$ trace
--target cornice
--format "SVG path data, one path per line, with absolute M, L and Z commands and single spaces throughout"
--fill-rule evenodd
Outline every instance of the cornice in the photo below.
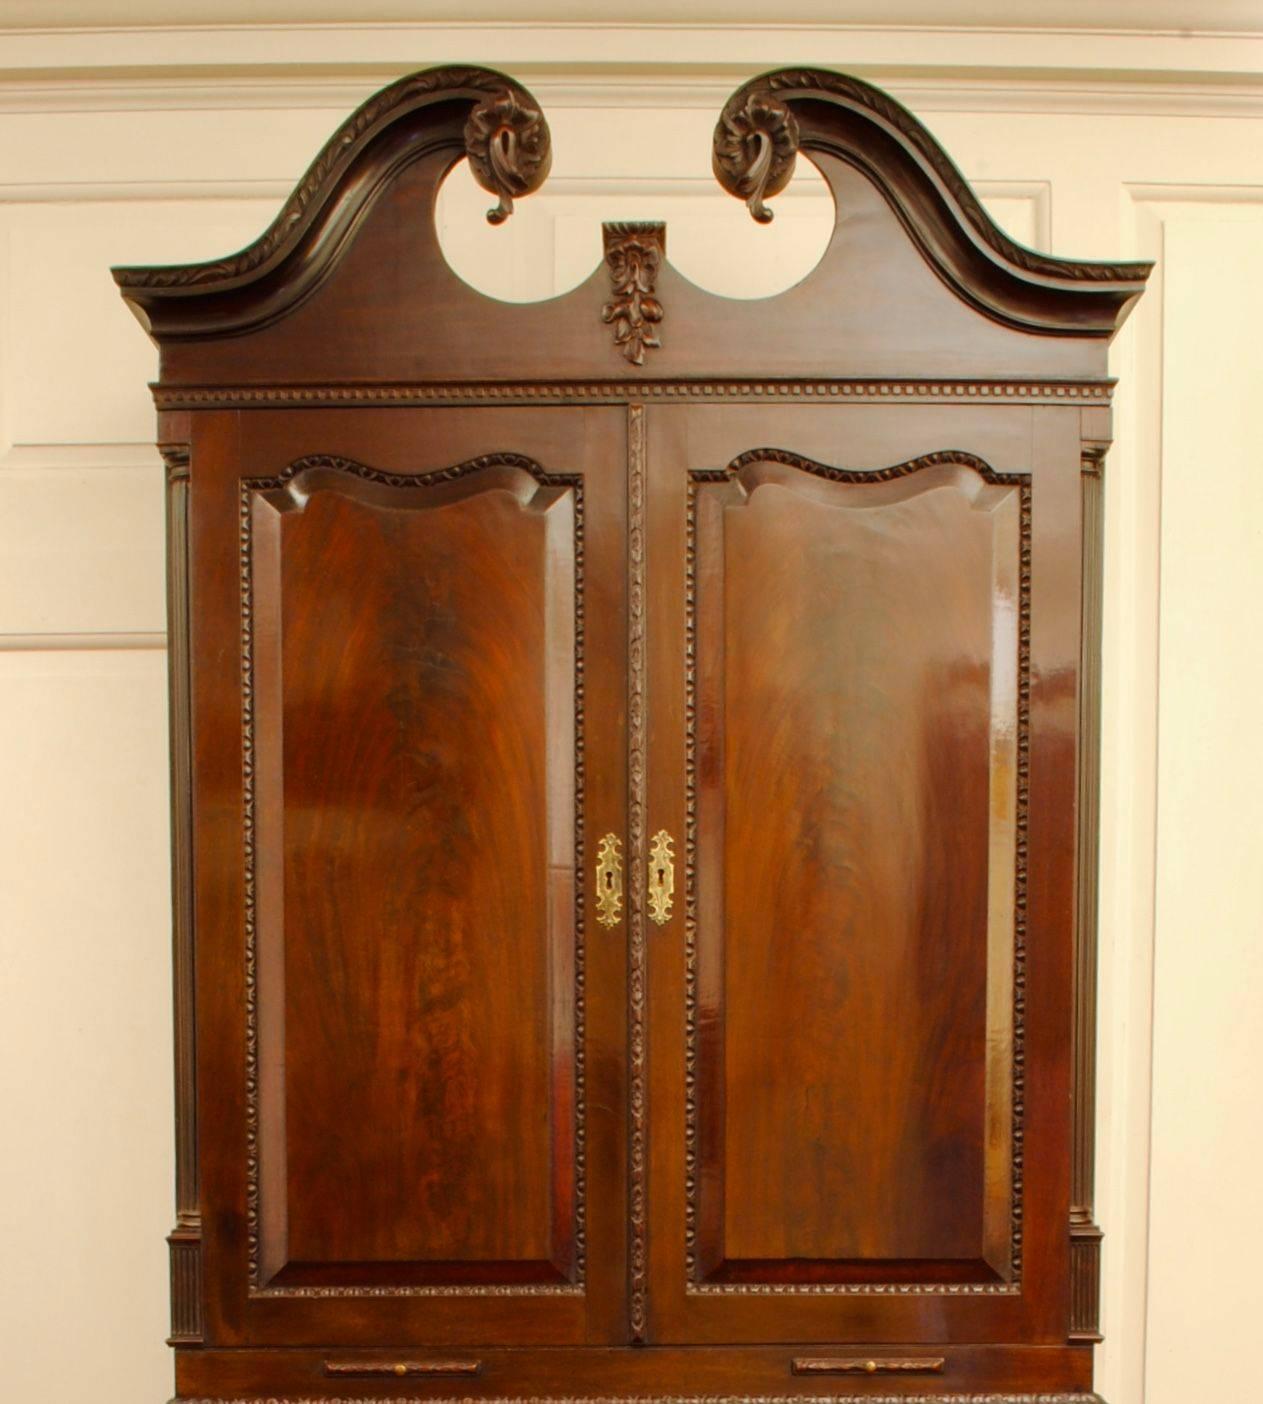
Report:
M 926 26 L 1002 29 L 1015 32 L 1061 28 L 1227 32 L 1260 28 L 1256 0 L 1146 0 L 1141 24 L 1133 0 L 1044 0 L 1039 7 L 1014 7 L 1009 0 L 975 0 L 964 15 L 958 0 L 847 0 L 843 12 L 847 25 Z M 5 23 L 13 29 L 65 30 L 77 27 L 203 25 L 341 24 L 346 20 L 346 0 L 58 0 L 53 17 L 47 0 L 5 0 Z M 528 13 L 538 22 L 601 21 L 602 12 L 622 13 L 610 0 L 535 0 Z M 751 0 L 695 0 L 690 10 L 696 20 L 720 22 L 762 18 L 765 9 Z M 357 8 L 358 23 L 387 24 L 414 18 L 416 0 L 363 0 Z M 837 21 L 841 9 L 834 0 L 794 0 L 783 8 L 786 22 Z M 509 0 L 484 0 L 479 13 L 489 22 L 519 20 L 524 11 Z M 463 0 L 429 0 L 425 10 L 430 20 L 459 20 L 464 14 Z M 643 21 L 674 20 L 679 12 L 668 0 L 644 0 L 637 13 Z
M 158 72 L 123 79 L 102 73 L 20 75 L 0 73 L 0 114 L 274 110 L 350 110 L 404 71 L 398 64 L 375 66 L 370 77 L 363 70 L 296 68 L 264 75 L 245 70 L 179 76 Z M 910 72 L 896 65 L 852 65 L 852 70 L 873 81 L 916 112 L 1017 112 L 1041 115 L 1074 114 L 1170 117 L 1263 118 L 1263 80 L 1238 82 L 1182 80 L 1145 81 L 1077 75 L 1057 77 L 1015 73 L 992 75 L 950 70 Z M 580 64 L 561 72 L 553 66 L 513 65 L 549 111 L 661 108 L 718 111 L 736 86 L 755 74 L 755 63 L 723 69 L 723 73 L 664 63 L 662 72 L 652 75 Z
M 158 344 L 262 330 L 304 302 L 340 262 L 366 209 L 405 167 L 424 160 L 431 201 L 449 163 L 464 154 L 476 181 L 498 199 L 486 217 L 496 225 L 511 215 L 514 200 L 541 187 L 551 167 L 551 140 L 542 105 L 523 85 L 492 68 L 446 65 L 411 73 L 372 95 L 344 121 L 322 148 L 268 228 L 243 251 L 195 264 L 114 268 L 114 277 L 131 309 Z M 1113 335 L 1142 289 L 1152 264 L 1067 261 L 1017 244 L 997 225 L 929 129 L 897 99 L 854 75 L 813 67 L 767 71 L 739 86 L 723 107 L 715 130 L 713 170 L 721 185 L 746 202 L 757 221 L 773 218 L 766 202 L 785 190 L 800 152 L 820 157 L 822 172 L 837 196 L 847 166 L 857 168 L 880 191 L 928 263 L 965 303 L 1000 324 L 1026 333 L 1103 338 Z M 653 295 L 661 248 L 645 244 L 641 226 L 607 226 L 606 254 L 616 294 L 603 311 L 633 364 L 643 364 L 645 347 L 656 347 L 663 306 Z M 432 225 L 424 220 L 425 257 L 441 259 Z
M 163 79 L 173 85 L 213 86 L 254 75 L 265 83 L 281 78 L 358 81 L 364 94 L 410 68 L 474 53 L 491 66 L 502 65 L 537 88 L 547 74 L 578 79 L 685 73 L 714 78 L 727 90 L 771 61 L 841 67 L 891 87 L 896 78 L 956 75 L 962 78 L 1053 79 L 1254 85 L 1263 84 L 1263 27 L 1199 28 L 1193 19 L 1186 26 L 1140 29 L 1105 22 L 1075 25 L 836 23 L 830 13 L 807 20 L 736 13 L 685 23 L 646 19 L 642 10 L 639 20 L 601 21 L 498 19 L 393 22 L 154 25 L 0 29 L 0 80 L 37 86 L 52 81 L 134 84 Z

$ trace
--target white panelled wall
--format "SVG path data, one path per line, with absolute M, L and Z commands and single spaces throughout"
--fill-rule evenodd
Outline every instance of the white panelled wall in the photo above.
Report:
M 485 60 L 514 71 L 542 100 L 555 135 L 551 182 L 500 230 L 481 222 L 487 198 L 459 167 L 440 211 L 447 255 L 462 275 L 501 297 L 540 297 L 576 284 L 599 263 L 602 218 L 666 218 L 671 261 L 702 285 L 733 296 L 766 295 L 802 276 L 822 250 L 832 212 L 820 180 L 807 168 L 761 229 L 711 181 L 709 133 L 726 94 L 756 69 L 804 59 L 846 68 L 849 52 L 928 123 L 1011 234 L 1063 256 L 1159 259 L 1149 293 L 1117 344 L 1116 446 L 1107 463 L 1098 1217 L 1106 1232 L 1100 1390 L 1110 1404 L 1245 1404 L 1259 1300 L 1261 1123 L 1256 1072 L 1263 1062 L 1262 750 L 1255 714 L 1263 682 L 1263 92 L 1259 34 L 1173 50 L 1170 35 L 1106 36 L 1115 69 L 1088 71 L 1093 41 L 995 30 L 978 39 L 979 70 L 962 32 L 759 30 L 618 30 L 599 43 L 593 28 L 245 27 L 206 31 L 0 31 L 0 1132 L 0 1360 L 15 1399 L 55 1398 L 68 1404 L 157 1404 L 170 1394 L 164 1236 L 171 1224 L 171 1122 L 162 477 L 148 392 L 156 355 L 112 287 L 110 264 L 192 260 L 230 252 L 258 234 L 323 140 L 358 100 L 399 72 L 446 58 Z M 658 55 L 650 70 L 610 68 L 610 55 Z M 1175 70 L 1196 49 L 1205 72 Z

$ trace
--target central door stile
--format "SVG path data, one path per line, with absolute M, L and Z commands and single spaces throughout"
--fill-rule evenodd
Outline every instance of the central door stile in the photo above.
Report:
M 630 920 L 625 821 L 631 793 L 625 711 L 629 688 L 629 657 L 622 631 L 605 623 L 622 619 L 628 609 L 628 544 L 627 439 L 625 416 L 612 406 L 564 411 L 583 416 L 583 458 L 590 487 L 585 529 L 589 563 L 587 658 L 579 670 L 588 719 L 585 752 L 579 767 L 589 823 L 583 872 L 587 936 L 584 975 L 587 1008 L 584 1069 L 589 1112 L 583 1151 L 588 1182 L 605 1186 L 604 1195 L 589 1194 L 586 1209 L 588 1313 L 586 1342 L 593 1347 L 625 1344 L 628 1332 L 629 1257 L 632 1241 L 629 1223 L 628 1068 L 630 998 L 625 940 Z M 601 902 L 604 885 L 598 871 L 605 866 L 620 900 Z
M 685 629 L 687 574 L 686 509 L 687 407 L 655 404 L 639 412 L 638 486 L 633 486 L 631 524 L 632 600 L 638 588 L 643 597 L 641 664 L 634 649 L 630 661 L 643 693 L 645 753 L 642 779 L 632 764 L 632 789 L 644 794 L 639 922 L 645 991 L 643 1066 L 646 1204 L 637 1232 L 643 1249 L 645 1306 L 639 1338 L 656 1344 L 678 1337 L 686 1275 L 686 1180 L 701 1170 L 685 1140 L 686 1099 L 694 1094 L 685 1065 L 685 992 L 693 921 L 693 877 L 685 775 L 687 670 L 691 668 Z

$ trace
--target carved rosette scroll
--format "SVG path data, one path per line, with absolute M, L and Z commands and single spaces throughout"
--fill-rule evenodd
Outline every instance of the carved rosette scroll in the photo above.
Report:
M 514 198 L 536 191 L 546 178 L 551 165 L 551 146 L 549 130 L 541 112 L 527 101 L 525 90 L 507 85 L 483 100 L 471 112 L 465 127 L 466 152 L 472 172 L 480 185 L 498 198 L 498 204 L 486 213 L 488 221 L 494 225 L 504 222 L 512 212 Z
M 657 277 L 665 251 L 665 224 L 658 222 L 637 223 L 621 222 L 603 224 L 605 257 L 614 294 L 602 309 L 603 321 L 614 326 L 614 342 L 628 360 L 638 366 L 643 365 L 646 348 L 660 347 L 656 328 L 664 316 L 663 304 L 654 296 Z
M 784 189 L 792 176 L 800 138 L 798 123 L 788 105 L 768 89 L 746 87 L 738 91 L 723 109 L 714 135 L 713 166 L 717 178 L 727 191 L 745 200 L 754 219 L 768 224 L 774 217 L 763 201 Z

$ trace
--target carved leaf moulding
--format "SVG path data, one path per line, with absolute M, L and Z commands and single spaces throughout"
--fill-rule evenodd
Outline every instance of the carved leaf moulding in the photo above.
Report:
M 414 475 L 384 471 L 332 454 L 311 454 L 295 460 L 273 476 L 241 479 L 238 514 L 240 616 L 243 914 L 245 990 L 246 1195 L 248 1293 L 251 1298 L 540 1297 L 577 1296 L 585 1293 L 586 1241 L 586 950 L 583 884 L 577 885 L 575 897 L 575 1128 L 575 1281 L 560 1284 L 522 1283 L 338 1286 L 268 1286 L 262 1283 L 261 1250 L 260 1074 L 258 1019 L 258 934 L 255 776 L 253 551 L 251 508 L 255 493 L 281 488 L 306 470 L 325 469 L 366 481 L 401 488 L 428 487 L 465 478 L 487 468 L 512 467 L 526 472 L 542 485 L 568 487 L 574 492 L 575 612 L 575 853 L 579 871 L 585 871 L 584 789 L 584 631 L 585 627 L 583 478 L 579 475 L 547 472 L 530 457 L 499 451 Z
M 364 404 L 419 405 L 435 403 L 511 403 L 547 401 L 566 403 L 625 403 L 632 399 L 711 400 L 879 401 L 1072 403 L 1110 404 L 1115 381 L 887 379 L 723 380 L 586 380 L 539 382 L 482 381 L 327 385 L 154 386 L 154 401 L 159 410 L 306 404 L 357 405 Z
M 633 1341 L 644 1341 L 648 1318 L 647 1064 L 646 993 L 648 976 L 644 918 L 645 840 L 647 793 L 646 646 L 646 553 L 645 532 L 647 445 L 644 407 L 636 403 L 628 408 L 629 469 L 628 474 L 629 529 L 628 534 L 628 786 L 629 907 L 628 926 L 629 1101 L 630 1105 L 628 1161 L 630 1207 L 629 1282 L 629 1317 Z
M 861 470 L 832 466 L 782 448 L 760 447 L 742 453 L 723 468 L 691 471 L 687 493 L 685 583 L 685 821 L 684 901 L 685 923 L 685 1292 L 687 1296 L 1019 1296 L 1022 1291 L 1023 1247 L 1026 960 L 1029 839 L 1032 490 L 1028 473 L 998 473 L 986 461 L 965 450 L 944 449 L 881 468 Z M 928 468 L 954 464 L 970 469 L 989 484 L 1015 487 L 1020 493 L 1017 734 L 1013 933 L 1013 1032 L 1010 1279 L 1003 1282 L 854 1283 L 710 1282 L 699 1279 L 696 1248 L 700 1208 L 699 1199 L 700 1123 L 698 1107 L 700 1040 L 699 1036 L 697 850 L 698 829 L 697 684 L 697 496 L 700 486 L 732 482 L 745 466 L 763 462 L 778 463 L 832 482 L 865 485 L 907 477 Z

